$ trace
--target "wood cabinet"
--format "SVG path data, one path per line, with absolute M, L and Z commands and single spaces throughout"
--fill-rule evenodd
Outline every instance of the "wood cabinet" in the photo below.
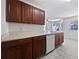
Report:
M 56 33 L 55 38 L 55 46 L 56 48 L 60 46 L 64 41 L 64 33 Z
M 33 7 L 33 24 L 39 24 L 43 25 L 45 20 L 45 12 L 35 7 Z
M 1 57 L 2 55 L 1 59 L 32 59 L 32 42 L 31 38 L 27 39 L 17 40 L 14 41 L 2 42 L 1 51 Z
M 25 43 L 22 47 L 22 52 L 23 56 L 22 54 L 22 59 L 33 59 L 32 56 L 32 44 L 28 45 L 30 44 L 25 45 Z
M 34 37 L 33 40 L 33 59 L 36 59 L 40 57 L 41 56 L 45 55 L 46 49 L 46 36 L 36 36 L 38 37 Z
M 45 11 L 42 10 L 30 5 L 18 0 L 6 0 L 6 21 L 11 22 L 23 23 L 30 24 L 38 24 L 43 25 L 45 20 Z
M 21 51 L 20 47 L 8 47 L 6 53 L 6 59 L 21 59 Z
M 33 14 L 32 10 L 32 6 L 22 2 L 22 23 L 25 23 L 32 24 L 32 18 L 33 18 L 32 14 Z
M 41 10 L 40 11 L 40 23 L 42 26 L 45 22 L 45 11 Z
M 39 24 L 39 20 L 40 22 L 39 17 L 40 13 L 39 15 L 39 9 L 34 7 L 33 10 L 33 24 Z
M 17 0 L 6 0 L 6 21 L 11 22 L 21 22 L 21 3 Z
M 1 59 L 36 59 L 41 56 L 45 55 L 46 49 L 46 36 L 39 36 L 35 37 L 23 39 L 16 40 L 3 42 L 1 44 Z

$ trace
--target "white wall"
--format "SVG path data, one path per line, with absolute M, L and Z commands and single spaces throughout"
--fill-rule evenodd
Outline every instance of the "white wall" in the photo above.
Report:
M 6 20 L 6 9 L 5 11 L 6 7 L 5 8 L 6 4 L 6 0 L 1 0 L 1 34 L 2 34 L 8 33 L 8 25 L 5 20 Z
M 29 24 L 23 24 L 19 23 L 21 24 L 17 23 L 8 23 L 8 28 L 9 32 L 11 32 L 22 31 L 35 32 L 43 32 L 43 25 L 39 25 Z
M 78 16 L 71 16 L 73 17 L 68 17 L 63 19 L 64 21 L 63 25 L 64 23 L 63 27 L 65 36 L 65 39 L 71 39 L 78 40 L 78 31 L 74 30 L 70 30 L 70 23 L 75 20 L 78 20 Z

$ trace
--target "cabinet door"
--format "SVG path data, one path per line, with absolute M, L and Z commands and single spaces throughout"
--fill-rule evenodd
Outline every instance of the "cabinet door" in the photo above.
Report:
M 21 55 L 22 57 L 21 52 L 21 48 L 17 46 L 9 46 L 5 43 L 1 43 L 1 59 L 22 59 L 22 58 Z
M 55 37 L 55 46 L 56 48 L 60 46 L 64 41 L 64 34 L 62 33 L 57 33 Z
M 39 19 L 39 9 L 38 9 L 34 7 L 33 8 L 33 24 L 40 24 L 37 22 L 41 21 Z
M 59 34 L 56 34 L 55 37 L 55 46 L 56 48 L 59 47 L 60 43 L 60 38 Z
M 64 34 L 62 33 L 60 33 L 60 43 L 61 45 L 64 41 Z
M 32 59 L 32 38 L 26 38 L 28 39 L 23 39 L 10 41 L 2 42 L 1 45 L 1 58 L 4 59 Z
M 32 6 L 31 6 L 27 4 L 22 2 L 22 22 L 25 23 L 32 24 L 32 13 L 33 15 L 32 10 Z
M 45 22 L 45 11 L 41 10 L 40 11 L 40 24 L 42 24 L 42 26 Z
M 7 50 L 6 56 L 7 54 L 6 59 L 22 59 L 21 56 L 21 51 L 20 47 L 9 47 Z
M 38 24 L 43 25 L 45 20 L 45 12 L 37 8 L 33 7 L 33 24 Z
M 46 37 L 45 36 L 43 37 L 44 36 L 40 36 L 38 37 L 34 37 L 33 40 L 33 58 L 35 59 L 39 57 L 44 55 L 46 51 Z
M 22 52 L 23 56 L 22 54 L 22 59 L 32 59 L 32 45 L 33 44 L 29 43 L 22 46 Z M 29 46 L 29 44 L 30 44 L 30 45 Z
M 17 0 L 6 0 L 6 21 L 11 22 L 20 22 L 21 20 L 21 3 Z

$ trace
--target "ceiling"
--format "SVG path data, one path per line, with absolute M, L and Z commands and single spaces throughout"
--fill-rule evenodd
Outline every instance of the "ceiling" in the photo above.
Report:
M 60 17 L 64 17 L 74 15 L 76 14 L 77 16 L 78 10 L 78 0 L 73 0 L 70 2 L 66 2 L 66 0 L 25 0 L 40 7 L 44 9 L 45 9 L 46 13 L 46 16 L 49 18 Z

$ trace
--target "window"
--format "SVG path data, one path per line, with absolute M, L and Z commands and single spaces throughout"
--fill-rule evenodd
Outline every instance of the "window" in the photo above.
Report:
M 77 21 L 72 21 L 71 24 L 71 30 L 78 30 L 78 21 L 76 20 Z

